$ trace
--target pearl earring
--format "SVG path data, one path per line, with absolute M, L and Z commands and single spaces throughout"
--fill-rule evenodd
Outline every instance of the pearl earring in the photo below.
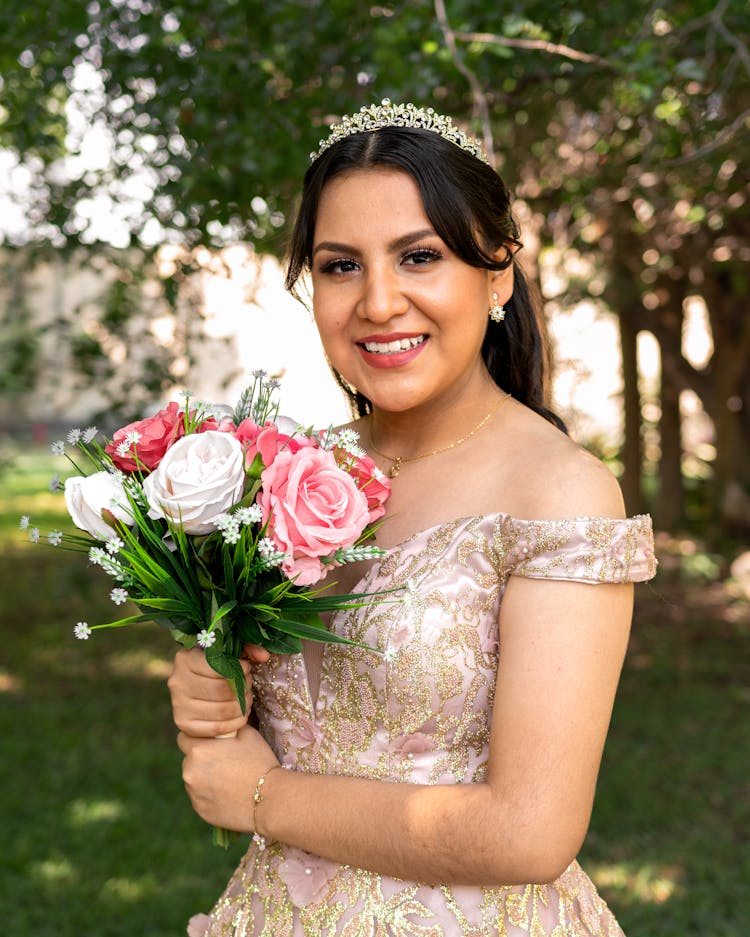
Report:
M 492 321 L 497 322 L 503 321 L 506 313 L 503 305 L 499 304 L 498 295 L 496 292 L 492 292 L 492 297 L 493 303 L 489 310 L 489 317 Z

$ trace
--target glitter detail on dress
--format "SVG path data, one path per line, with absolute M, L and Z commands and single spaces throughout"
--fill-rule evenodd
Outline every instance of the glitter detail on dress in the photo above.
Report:
M 297 770 L 420 784 L 477 783 L 485 779 L 498 655 L 498 613 L 509 575 L 594 583 L 648 580 L 656 572 L 650 519 L 644 515 L 624 521 L 598 518 L 546 521 L 521 521 L 503 513 L 459 519 L 419 532 L 373 562 L 355 591 L 405 587 L 409 601 L 338 611 L 330 625 L 337 633 L 394 652 L 384 657 L 359 648 L 325 645 L 318 698 L 313 708 L 301 655 L 276 656 L 254 668 L 255 709 L 262 731 L 282 763 Z M 197 915 L 191 920 L 190 937 L 623 937 L 621 928 L 576 861 L 552 884 L 491 887 L 423 885 L 337 864 L 275 841 L 261 851 L 253 842 L 210 915 Z

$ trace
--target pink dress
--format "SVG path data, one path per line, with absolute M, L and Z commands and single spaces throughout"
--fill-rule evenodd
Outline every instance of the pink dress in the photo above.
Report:
M 599 518 L 526 522 L 500 513 L 459 519 L 415 534 L 372 565 L 356 587 L 359 592 L 402 587 L 402 600 L 337 613 L 330 626 L 337 632 L 385 651 L 382 657 L 360 648 L 325 646 L 319 694 L 313 708 L 301 655 L 277 656 L 255 670 L 255 704 L 262 731 L 283 764 L 299 771 L 336 774 L 403 783 L 435 784 L 478 783 L 485 778 L 499 645 L 498 612 L 509 575 L 599 583 L 646 580 L 655 574 L 651 521 L 645 515 L 626 520 Z M 393 878 L 335 863 L 274 841 L 263 846 L 254 840 L 210 915 L 198 914 L 190 921 L 189 937 L 470 937 L 623 937 L 619 925 L 576 860 L 554 883 L 507 886 L 434 886 Z

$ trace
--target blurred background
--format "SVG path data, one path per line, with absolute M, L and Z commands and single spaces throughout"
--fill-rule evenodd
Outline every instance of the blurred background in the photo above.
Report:
M 653 584 L 639 588 L 633 634 L 583 861 L 629 933 L 663 937 L 746 937 L 750 891 L 748 752 L 750 748 L 750 258 L 750 8 L 740 0 L 611 1 L 601 5 L 460 0 L 374 5 L 315 0 L 107 0 L 0 4 L 0 704 L 3 854 L 0 887 L 6 934 L 16 937 L 161 937 L 182 933 L 189 914 L 209 908 L 244 847 L 216 851 L 183 794 L 165 683 L 173 646 L 155 626 L 102 633 L 83 646 L 70 640 L 74 621 L 112 618 L 105 578 L 46 544 L 32 545 L 18 527 L 23 513 L 44 531 L 68 527 L 63 503 L 47 484 L 66 464 L 48 448 L 72 426 L 95 424 L 105 431 L 157 410 L 184 388 L 210 401 L 233 403 L 252 369 L 263 368 L 282 379 L 282 411 L 306 424 L 327 425 L 347 417 L 306 308 L 283 292 L 283 255 L 308 157 L 335 118 L 386 96 L 437 108 L 477 135 L 515 194 L 527 269 L 540 285 L 552 344 L 554 401 L 578 441 L 604 459 L 621 481 L 630 513 L 653 513 L 661 571 Z

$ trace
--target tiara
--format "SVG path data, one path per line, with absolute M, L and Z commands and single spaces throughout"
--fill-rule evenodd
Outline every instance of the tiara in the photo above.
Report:
M 344 117 L 340 123 L 332 125 L 329 136 L 319 142 L 317 150 L 310 153 L 311 162 L 316 160 L 323 152 L 343 138 L 359 133 L 372 132 L 385 127 L 400 127 L 422 129 L 434 132 L 484 162 L 488 161 L 478 141 L 453 125 L 451 117 L 438 114 L 430 107 L 426 109 L 418 108 L 412 104 L 393 104 L 388 98 L 384 98 L 381 103 L 362 107 L 358 112 Z

